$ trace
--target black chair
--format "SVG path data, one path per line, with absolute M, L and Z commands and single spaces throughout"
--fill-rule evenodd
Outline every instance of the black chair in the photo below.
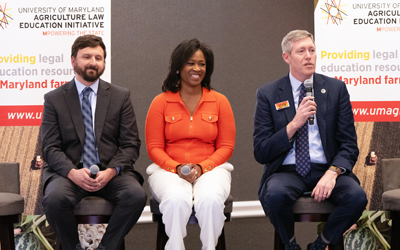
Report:
M 0 163 L 0 241 L 2 250 L 8 250 L 15 249 L 14 238 L 14 223 L 18 223 L 21 219 L 21 215 L 24 211 L 24 198 L 20 195 L 19 176 L 19 163 Z
M 295 218 L 295 222 L 327 222 L 328 217 L 335 207 L 332 203 L 326 200 L 319 203 L 314 201 L 314 199 L 308 195 L 304 195 L 304 196 L 297 200 L 293 207 Z M 274 250 L 284 250 L 285 247 L 278 233 L 275 230 Z M 344 246 L 343 237 L 342 237 L 338 245 L 329 245 L 329 250 L 344 250 Z
M 0 244 L 2 250 L 11 250 L 15 249 L 14 236 L 14 228 L 13 224 L 19 222 L 22 214 L 24 210 L 24 198 L 20 194 L 19 163 L 0 163 Z
M 152 197 L 150 200 L 150 209 L 153 217 L 153 221 L 158 223 L 157 235 L 157 239 L 156 250 L 163 250 L 165 247 L 167 240 L 168 242 L 168 237 L 165 232 L 165 227 L 162 221 L 162 215 L 159 209 L 159 203 Z M 232 196 L 229 196 L 225 203 L 224 214 L 226 218 L 225 222 L 229 222 L 231 219 L 231 214 L 232 210 L 233 200 Z M 223 228 L 220 237 L 219 235 L 218 243 L 215 250 L 226 250 L 224 229 Z M 198 222 L 195 216 L 194 210 L 189 220 L 188 224 L 194 224 Z
M 111 203 L 104 199 L 100 197 L 94 196 L 88 196 L 80 201 L 74 208 L 74 213 L 76 220 L 78 224 L 108 224 L 109 221 L 114 209 L 114 207 Z M 62 250 L 61 245 L 58 239 L 56 245 L 56 250 Z M 125 250 L 125 243 L 124 240 L 120 250 Z
M 382 166 L 383 188 L 382 200 L 383 206 L 383 210 L 389 211 L 389 214 L 392 221 L 391 236 L 391 248 L 396 250 L 400 249 L 400 158 L 394 158 L 392 159 L 382 159 Z

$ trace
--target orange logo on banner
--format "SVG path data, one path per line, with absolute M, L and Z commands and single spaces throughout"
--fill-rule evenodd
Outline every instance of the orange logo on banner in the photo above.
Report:
M 13 20 L 10 13 L 9 15 L 7 12 L 9 10 L 11 10 L 6 8 L 7 3 L 5 3 L 3 8 L 0 4 L 0 28 L 5 29 L 3 28 L 7 28 L 7 26 L 10 22 L 10 20 Z
M 327 18 L 327 24 L 329 24 L 331 20 L 333 25 L 334 24 L 339 25 L 343 20 L 345 15 L 346 17 L 347 15 L 343 9 L 342 8 L 343 4 L 340 3 L 343 1 L 339 0 L 326 0 L 325 6 L 323 7 L 321 7 L 323 14 L 324 12 L 327 16 L 323 19 Z

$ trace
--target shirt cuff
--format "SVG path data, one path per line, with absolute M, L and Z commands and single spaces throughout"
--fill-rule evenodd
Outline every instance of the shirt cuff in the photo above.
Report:
M 118 166 L 114 168 L 117 170 L 117 176 L 120 174 L 121 168 L 122 167 Z
M 336 167 L 340 169 L 341 169 L 341 174 L 344 174 L 346 171 L 346 169 L 340 166 L 334 166 Z
M 215 167 L 214 163 L 211 160 L 207 159 L 206 160 L 197 164 L 198 165 L 200 165 L 202 169 L 203 173 L 203 174 L 214 169 Z

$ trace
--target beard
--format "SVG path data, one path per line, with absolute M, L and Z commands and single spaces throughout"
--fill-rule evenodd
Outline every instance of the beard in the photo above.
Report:
M 92 82 L 96 81 L 103 73 L 105 69 L 105 67 L 100 71 L 98 71 L 98 67 L 89 65 L 84 67 L 84 68 L 79 67 L 75 61 L 74 66 L 74 71 L 84 79 L 85 81 Z M 88 72 L 89 69 L 95 70 L 95 72 Z

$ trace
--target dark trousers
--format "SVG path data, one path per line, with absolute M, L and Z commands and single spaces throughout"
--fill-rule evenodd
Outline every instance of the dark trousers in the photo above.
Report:
M 128 172 L 115 177 L 103 188 L 96 192 L 89 192 L 76 185 L 70 180 L 59 175 L 55 175 L 50 179 L 45 187 L 43 205 L 47 220 L 60 239 L 61 243 L 63 249 L 74 249 L 79 242 L 77 227 L 78 226 L 73 213 L 74 206 L 82 199 L 88 196 L 99 196 L 111 202 L 115 207 L 114 211 L 110 219 L 109 224 L 101 241 L 108 249 L 113 250 L 119 249 L 125 236 L 132 228 L 139 218 L 145 206 L 147 198 L 146 194 L 133 173 Z
M 294 165 L 281 166 L 278 171 L 269 177 L 260 192 L 259 197 L 264 210 L 274 227 L 281 237 L 283 244 L 289 244 L 289 240 L 294 236 L 294 216 L 292 208 L 297 199 L 301 197 L 305 191 L 312 191 L 315 186 L 328 168 L 328 165 L 313 164 L 310 172 L 304 177 L 297 173 Z M 331 196 L 327 199 L 337 206 L 330 215 L 322 232 L 323 236 L 333 244 L 337 244 L 340 238 L 346 230 L 358 220 L 367 204 L 366 194 L 355 179 L 345 174 L 338 176 Z

